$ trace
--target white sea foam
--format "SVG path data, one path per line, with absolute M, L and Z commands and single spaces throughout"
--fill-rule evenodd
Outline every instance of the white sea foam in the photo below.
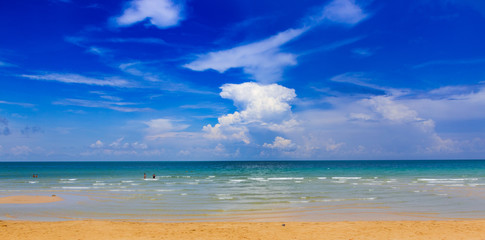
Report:
M 268 178 L 268 180 L 278 181 L 291 180 L 302 180 L 305 178 L 301 177 L 277 177 L 273 178 Z
M 38 181 L 29 181 L 30 184 L 34 184 L 38 183 Z
M 235 198 L 232 197 L 218 197 L 219 200 L 231 200 Z
M 327 177 L 318 177 L 318 179 L 323 180 L 327 179 Z
M 123 180 L 120 182 L 125 183 L 131 183 L 135 181 L 127 180 Z
M 76 182 L 70 181 L 59 181 L 59 183 L 64 183 L 71 184 Z
M 216 197 L 220 200 L 230 200 L 235 199 L 229 194 L 215 194 L 219 197 Z
M 332 179 L 339 180 L 358 180 L 363 178 L 361 177 L 332 177 Z
M 247 178 L 250 180 L 264 182 L 268 181 L 268 180 L 264 178 L 257 177 L 255 178 Z
M 238 183 L 240 182 L 244 182 L 247 180 L 241 179 L 231 179 L 230 182 Z

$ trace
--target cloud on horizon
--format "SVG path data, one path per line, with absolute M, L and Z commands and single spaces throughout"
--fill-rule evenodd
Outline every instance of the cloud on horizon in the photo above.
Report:
M 250 128 L 263 128 L 275 131 L 280 130 L 297 125 L 297 121 L 293 118 L 289 102 L 293 100 L 296 96 L 294 89 L 290 89 L 277 84 L 265 85 L 252 82 L 247 82 L 240 84 L 226 84 L 221 87 L 222 91 L 220 94 L 222 98 L 231 99 L 239 110 L 231 114 L 224 115 L 218 118 L 218 123 L 213 126 L 209 124 L 203 127 L 204 136 L 210 139 L 224 139 L 241 141 L 247 144 L 251 142 L 249 134 Z

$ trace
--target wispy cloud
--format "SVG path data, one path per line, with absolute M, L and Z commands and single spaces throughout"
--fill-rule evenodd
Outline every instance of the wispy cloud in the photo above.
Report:
M 16 65 L 3 61 L 0 61 L 0 67 L 16 67 Z
M 190 125 L 181 123 L 170 119 L 152 119 L 143 123 L 149 127 L 146 130 L 147 135 L 145 136 L 149 140 L 155 140 L 170 137 L 179 136 L 179 134 L 186 135 L 185 133 L 181 133 L 181 131 L 187 129 Z
M 365 19 L 368 15 L 363 11 L 361 7 L 356 4 L 354 0 L 334 0 L 324 7 L 323 12 L 319 20 L 322 21 L 326 20 L 332 22 L 343 24 L 354 25 Z
M 357 42 L 363 39 L 365 37 L 354 37 L 352 38 L 346 39 L 339 41 L 334 42 L 326 45 L 303 52 L 298 54 L 300 56 L 317 53 L 320 52 L 330 51 L 349 45 Z
M 120 78 L 112 77 L 101 79 L 89 77 L 84 76 L 75 74 L 51 73 L 49 74 L 39 74 L 35 75 L 25 74 L 19 75 L 22 77 L 34 80 L 53 81 L 72 84 L 81 84 L 101 86 L 118 87 L 133 87 L 132 83 L 126 80 Z
M 111 39 L 106 39 L 106 41 L 116 43 L 139 43 L 154 44 L 167 45 L 167 42 L 162 39 L 158 38 L 109 38 Z
M 180 21 L 184 19 L 182 12 L 184 6 L 175 4 L 172 0 L 134 0 L 129 3 L 129 7 L 124 10 L 123 14 L 115 19 L 118 26 L 123 27 L 130 26 L 134 24 L 148 19 L 150 24 L 162 29 L 172 27 L 178 25 Z
M 330 81 L 337 82 L 346 83 L 350 83 L 356 85 L 375 89 L 379 90 L 386 91 L 389 89 L 387 88 L 370 83 L 372 79 L 366 76 L 365 73 L 359 72 L 348 72 L 346 73 L 340 74 L 330 78 Z
M 70 37 L 65 37 L 65 41 L 66 41 L 79 46 L 83 45 L 85 43 L 137 43 L 148 44 L 167 45 L 167 42 L 160 38 L 96 38 L 80 37 L 68 36 Z
M 299 29 L 290 29 L 279 33 L 267 39 L 253 43 L 236 47 L 231 49 L 213 52 L 201 55 L 194 61 L 183 66 L 195 71 L 202 71 L 212 69 L 222 73 L 231 68 L 243 68 L 244 72 L 250 75 L 254 79 L 261 82 L 269 83 L 281 80 L 284 67 L 296 64 L 296 56 L 292 54 L 279 52 L 279 48 L 283 45 L 299 36 L 307 30 L 306 28 Z
M 360 56 L 364 57 L 368 57 L 373 55 L 374 53 L 371 49 L 365 48 L 356 48 L 352 50 L 353 53 Z
M 308 18 L 310 23 L 303 27 L 297 28 L 292 28 L 260 41 L 224 50 L 211 52 L 197 56 L 197 59 L 183 66 L 195 71 L 204 71 L 210 69 L 223 73 L 232 68 L 240 68 L 253 79 L 263 83 L 273 83 L 281 80 L 284 68 L 290 66 L 298 64 L 297 63 L 295 54 L 281 52 L 280 48 L 285 44 L 299 37 L 310 29 L 325 22 L 332 22 L 348 25 L 355 25 L 367 17 L 363 10 L 351 0 L 335 0 L 324 7 L 320 15 L 312 16 Z M 352 43 L 361 38 L 353 38 L 327 46 L 321 49 L 314 49 L 304 54 L 312 53 L 316 51 L 329 50 Z
M 413 68 L 420 68 L 437 65 L 459 65 L 474 64 L 478 64 L 485 63 L 485 58 L 480 58 L 476 59 L 465 59 L 445 60 L 436 60 L 430 61 L 413 66 Z
M 5 101 L 0 100 L 0 104 L 15 105 L 25 107 L 32 108 L 36 106 L 34 104 L 26 103 L 13 102 Z
M 139 77 L 146 81 L 151 82 L 154 87 L 158 88 L 165 91 L 174 92 L 181 92 L 197 94 L 211 95 L 215 95 L 216 93 L 199 88 L 194 87 L 182 81 L 174 81 L 169 77 L 153 68 L 147 66 L 147 64 L 143 62 L 130 62 L 128 63 L 124 63 L 119 65 L 119 69 L 125 72 L 134 76 Z
M 52 103 L 56 105 L 74 106 L 78 106 L 92 108 L 104 108 L 122 112 L 142 112 L 151 111 L 154 110 L 150 108 L 132 107 L 128 107 L 131 106 L 137 105 L 137 103 L 126 102 L 104 101 L 99 101 L 80 99 L 63 99 L 65 100 L 56 101 Z

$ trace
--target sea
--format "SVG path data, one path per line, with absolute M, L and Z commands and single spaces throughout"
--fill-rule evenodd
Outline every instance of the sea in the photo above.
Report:
M 485 217 L 485 160 L 450 160 L 414 161 L 401 160 L 397 161 L 217 161 L 113 162 L 0 162 L 0 197 L 26 195 L 61 196 L 65 201 L 39 204 L 0 204 L 0 220 L 29 220 L 52 221 L 94 219 L 173 222 L 222 221 L 349 221 L 372 220 L 440 220 L 477 219 Z

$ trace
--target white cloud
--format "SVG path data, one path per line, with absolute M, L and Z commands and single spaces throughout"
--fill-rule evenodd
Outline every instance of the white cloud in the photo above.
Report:
M 291 112 L 291 106 L 287 103 L 296 97 L 294 89 L 290 89 L 277 84 L 263 85 L 252 82 L 247 82 L 240 84 L 226 84 L 221 87 L 222 91 L 220 94 L 222 98 L 230 99 L 234 101 L 234 103 L 239 109 L 243 109 L 240 113 L 240 120 L 246 122 L 260 121 L 267 122 L 278 121 L 280 120 Z
M 423 119 L 417 117 L 417 112 L 411 109 L 405 105 L 396 103 L 391 96 L 376 96 L 368 99 L 362 100 L 367 104 L 371 106 L 377 113 L 381 114 L 383 118 L 388 120 L 395 121 L 403 122 L 416 121 L 422 121 Z
M 97 141 L 89 146 L 92 148 L 101 148 L 105 145 L 104 144 L 101 140 L 97 140 Z
M 323 13 L 320 20 L 327 20 L 332 22 L 344 24 L 353 25 L 358 23 L 368 16 L 363 12 L 362 8 L 355 4 L 355 0 L 334 0 L 324 7 Z
M 296 38 L 306 31 L 306 28 L 290 29 L 273 36 L 267 39 L 257 42 L 225 50 L 213 52 L 201 55 L 194 61 L 183 66 L 196 71 L 202 71 L 212 69 L 222 73 L 232 68 L 243 68 L 244 72 L 248 74 L 254 79 L 260 82 L 267 83 L 275 82 L 281 80 L 284 68 L 292 65 L 296 65 L 296 56 L 292 54 L 280 52 L 280 47 L 286 43 Z
M 181 92 L 198 94 L 211 95 L 215 95 L 216 93 L 209 91 L 205 90 L 199 86 L 194 87 L 180 80 L 173 80 L 168 76 L 160 71 L 159 67 L 152 67 L 146 66 L 151 63 L 141 62 L 127 62 L 119 65 L 120 70 L 137 77 L 141 78 L 150 83 L 145 83 L 145 86 L 151 85 L 155 88 L 158 88 L 165 91 L 174 92 Z
M 104 56 L 110 52 L 110 50 L 107 50 L 109 49 L 98 47 L 92 46 L 88 48 L 87 51 L 89 53 L 100 56 Z
M 125 155 L 137 155 L 150 156 L 159 155 L 160 151 L 156 149 L 149 150 L 148 145 L 144 143 L 134 142 L 130 143 L 124 141 L 124 137 L 121 137 L 109 144 L 105 144 L 100 140 L 98 140 L 94 143 L 89 145 L 92 150 L 80 154 L 85 156 L 100 155 L 112 155 L 116 156 Z
M 31 153 L 32 151 L 30 147 L 23 145 L 19 146 L 16 146 L 11 148 L 10 150 L 12 154 L 16 156 L 23 155 L 27 155 Z
M 126 102 L 112 101 L 100 101 L 80 99 L 66 99 L 53 102 L 54 105 L 77 106 L 92 108 L 103 108 L 110 109 L 115 111 L 124 112 L 143 112 L 152 111 L 152 108 L 134 107 L 137 103 Z
M 34 104 L 26 103 L 13 102 L 5 101 L 1 101 L 0 99 L 0 104 L 14 105 L 18 105 L 19 106 L 31 108 L 35 107 L 35 105 Z
M 82 84 L 102 86 L 117 87 L 129 87 L 133 85 L 130 82 L 126 80 L 113 77 L 109 78 L 101 79 L 88 77 L 76 74 L 65 74 L 54 73 L 50 74 L 42 74 L 34 75 L 24 74 L 19 76 L 35 80 L 54 81 L 65 83 L 76 84 Z
M 181 137 L 181 135 L 188 136 L 184 133 L 180 132 L 188 128 L 190 125 L 178 123 L 178 122 L 168 119 L 152 119 L 143 123 L 149 127 L 146 130 L 147 134 L 146 138 L 149 140 L 154 140 L 162 138 L 173 137 Z
M 296 120 L 293 119 L 291 107 L 288 103 L 296 97 L 294 90 L 276 84 L 264 85 L 252 82 L 248 82 L 240 84 L 226 84 L 221 87 L 222 91 L 220 95 L 224 98 L 230 99 L 234 101 L 234 105 L 238 107 L 239 111 L 219 117 L 216 125 L 206 125 L 203 129 L 206 133 L 206 137 L 214 139 L 233 139 L 242 141 L 246 143 L 250 143 L 250 138 L 248 135 L 249 127 L 262 127 L 268 129 L 278 129 L 279 126 L 283 125 L 288 127 L 296 125 Z
M 0 61 L 0 67 L 15 67 L 16 65 L 2 61 Z
M 458 86 L 456 87 L 445 87 L 431 91 L 431 98 L 425 96 L 421 98 L 406 100 L 406 104 L 411 106 L 425 116 L 442 121 L 453 121 L 470 120 L 485 119 L 485 112 L 478 109 L 485 109 L 485 86 L 474 90 L 463 86 Z
M 294 148 L 295 146 L 292 142 L 291 140 L 283 138 L 283 137 L 277 136 L 276 138 L 275 136 L 274 142 L 271 144 L 265 143 L 264 142 L 263 147 L 274 149 L 285 150 L 290 150 Z
M 150 24 L 162 29 L 172 27 L 178 25 L 183 19 L 182 13 L 183 7 L 182 5 L 176 5 L 173 1 L 169 0 L 133 0 L 129 5 L 129 7 L 125 9 L 122 15 L 116 18 L 117 25 L 122 27 L 129 26 L 147 19 L 149 20 Z
M 311 16 L 308 26 L 286 30 L 268 38 L 260 41 L 224 50 L 212 52 L 198 56 L 196 60 L 184 65 L 184 67 L 197 71 L 203 71 L 212 69 L 222 73 L 232 68 L 240 68 L 254 80 L 264 83 L 272 83 L 282 80 L 283 72 L 285 67 L 292 66 L 297 64 L 296 57 L 294 54 L 281 52 L 280 47 L 300 36 L 311 28 L 320 24 L 323 20 L 350 25 L 356 24 L 362 20 L 367 16 L 359 6 L 355 4 L 353 0 L 335 0 L 324 7 L 323 12 L 320 16 Z M 356 41 L 361 38 L 356 38 L 347 40 L 332 46 L 327 46 L 317 50 L 314 49 L 304 54 L 312 53 L 317 51 L 333 49 Z

